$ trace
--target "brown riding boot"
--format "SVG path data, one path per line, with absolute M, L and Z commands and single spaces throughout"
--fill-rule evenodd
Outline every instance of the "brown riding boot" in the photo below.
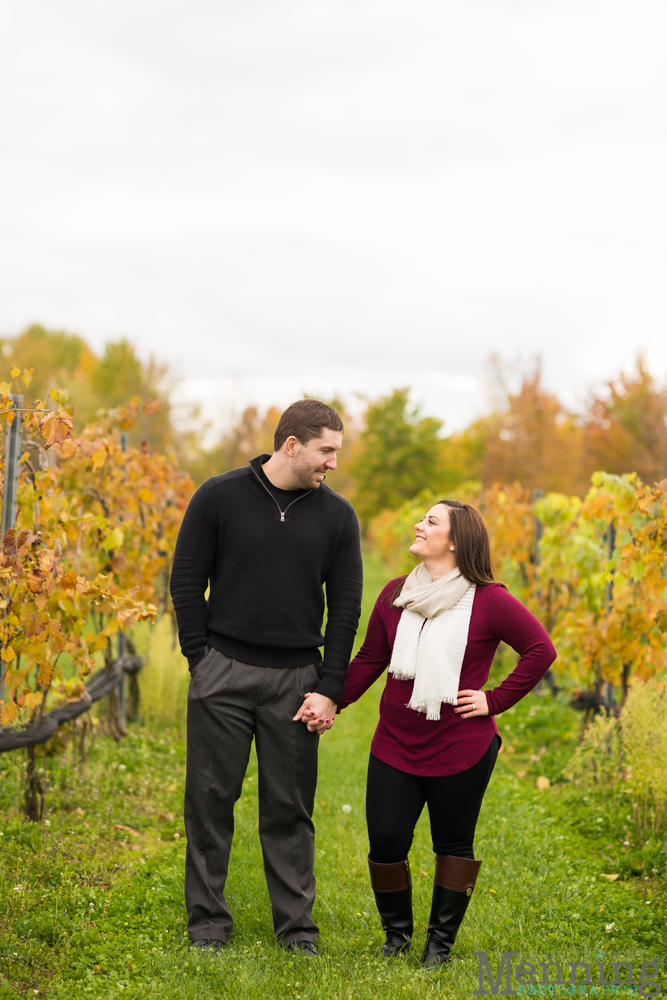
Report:
M 377 908 L 381 917 L 383 930 L 386 934 L 386 940 L 382 950 L 383 957 L 394 957 L 410 949 L 413 926 L 412 903 L 412 885 L 409 864 L 407 860 L 391 864 L 381 864 L 372 862 L 369 857 L 368 862 L 372 887 L 374 891 Z
M 448 961 L 459 928 L 464 918 L 480 867 L 482 862 L 458 857 L 436 855 L 436 864 L 433 893 L 432 906 L 422 964 L 426 969 L 434 969 Z

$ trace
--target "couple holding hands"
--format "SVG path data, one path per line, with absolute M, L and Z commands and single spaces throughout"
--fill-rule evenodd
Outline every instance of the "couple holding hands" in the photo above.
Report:
M 281 946 L 314 958 L 319 931 L 311 916 L 315 895 L 313 814 L 319 735 L 333 725 L 337 713 L 357 700 L 386 669 L 387 677 L 369 760 L 366 804 L 370 879 L 386 939 L 382 954 L 388 958 L 410 949 L 413 924 L 409 853 L 417 820 L 428 804 L 435 863 L 432 904 L 422 964 L 429 969 L 447 962 L 482 863 L 473 856 L 475 826 L 501 743 L 494 717 L 514 705 L 535 687 L 557 655 L 543 626 L 493 576 L 488 535 L 482 515 L 474 507 L 451 500 L 438 501 L 417 525 L 410 551 L 421 561 L 409 575 L 388 582 L 376 601 L 362 649 L 349 662 L 361 608 L 362 568 L 358 522 L 353 507 L 323 483 L 342 445 L 343 423 L 334 409 L 312 398 L 288 406 L 275 430 L 273 455 L 260 455 L 244 467 L 207 480 L 195 493 L 186 512 L 176 546 L 171 585 L 181 647 L 190 664 L 185 821 L 187 840 L 185 894 L 190 938 L 194 946 L 218 951 L 230 937 L 233 921 L 224 893 L 234 827 L 234 806 L 241 793 L 253 738 L 258 758 L 259 830 L 276 938 Z M 516 668 L 495 690 L 482 691 L 500 640 L 521 654 Z M 320 653 L 325 587 L 327 616 L 323 660 Z

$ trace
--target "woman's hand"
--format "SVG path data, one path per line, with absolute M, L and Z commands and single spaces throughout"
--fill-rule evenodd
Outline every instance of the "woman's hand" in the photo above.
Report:
M 319 695 L 308 692 L 304 696 L 305 701 L 293 721 L 300 720 L 307 725 L 309 731 L 321 734 L 334 726 L 337 705 L 329 699 Z
M 458 692 L 457 701 L 457 707 L 454 708 L 454 712 L 461 715 L 463 719 L 489 715 L 488 705 L 485 692 L 478 690 L 472 690 L 466 689 Z

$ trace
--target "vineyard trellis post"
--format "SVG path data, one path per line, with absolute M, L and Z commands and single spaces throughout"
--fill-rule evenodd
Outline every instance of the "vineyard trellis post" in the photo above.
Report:
M 536 516 L 534 519 L 534 564 L 537 577 L 537 570 L 540 564 L 540 545 L 542 537 L 543 528 L 541 519 Z M 533 496 L 534 502 L 542 498 L 543 494 L 541 488 L 535 488 Z M 539 600 L 540 593 L 538 589 L 537 594 Z
M 23 405 L 23 395 L 10 395 L 11 401 L 16 410 L 12 423 L 8 426 L 6 440 L 4 489 L 2 507 L 1 534 L 3 541 L 7 531 L 15 526 L 17 506 L 19 460 L 21 453 L 21 409 Z M 0 661 L 0 700 L 4 698 L 4 683 L 6 667 L 4 661 Z
M 539 570 L 541 558 L 540 549 L 543 533 L 543 522 L 538 516 L 534 516 L 534 541 L 533 562 L 535 578 L 535 596 L 538 602 L 541 602 L 542 592 L 539 583 Z M 557 684 L 552 670 L 550 668 L 543 678 L 550 690 L 554 698 L 560 689 Z M 533 494 L 533 502 L 535 503 L 543 497 L 543 490 L 539 487 L 534 489 Z M 537 692 L 541 691 L 542 685 L 541 679 L 534 690 Z
M 539 585 L 538 573 L 540 561 L 540 544 L 542 536 L 542 521 L 536 516 L 534 516 L 533 524 L 534 528 L 534 539 L 533 562 L 535 581 L 535 592 L 538 602 L 541 596 Z M 533 501 L 534 503 L 542 497 L 542 490 L 536 487 L 533 492 Z M 542 690 L 542 679 L 540 679 L 534 689 L 537 694 Z
M 538 581 L 538 571 L 540 559 L 540 545 L 542 534 L 542 522 L 536 515 L 534 518 L 534 542 L 533 561 L 535 577 L 536 590 L 535 591 L 538 602 L 540 598 L 540 593 Z M 534 503 L 543 496 L 541 488 L 535 488 L 533 494 L 533 499 Z M 542 681 L 540 678 L 534 690 L 536 692 L 540 692 L 542 687 Z
M 607 616 L 611 613 L 613 602 L 614 578 L 614 568 L 611 567 L 606 584 L 606 612 Z M 607 539 L 608 555 L 608 561 L 612 560 L 616 544 L 616 529 L 615 522 L 612 518 L 608 525 Z M 614 691 L 614 686 L 608 681 L 605 682 L 605 706 L 608 713 L 610 713 L 615 704 Z
M 607 538 L 608 544 L 608 561 L 612 560 L 616 542 L 616 533 L 615 520 L 610 520 L 608 527 L 608 534 Z M 612 566 L 606 586 L 606 611 L 607 615 L 610 613 L 613 602 L 613 584 L 614 570 Z
M 126 688 L 125 671 L 123 670 L 121 674 L 121 680 L 118 689 L 118 706 L 121 729 L 126 730 Z M 126 646 L 125 635 L 120 629 L 117 636 L 117 656 L 118 660 L 122 660 L 126 652 Z M 124 454 L 128 452 L 128 435 L 125 431 L 120 434 L 121 449 Z

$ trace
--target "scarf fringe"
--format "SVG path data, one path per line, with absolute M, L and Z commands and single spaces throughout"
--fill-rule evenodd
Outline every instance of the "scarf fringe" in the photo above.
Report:
M 427 721 L 440 721 L 441 705 L 444 704 L 456 705 L 459 699 L 444 698 L 440 701 L 424 700 L 415 701 L 412 697 L 406 707 L 426 715 Z

